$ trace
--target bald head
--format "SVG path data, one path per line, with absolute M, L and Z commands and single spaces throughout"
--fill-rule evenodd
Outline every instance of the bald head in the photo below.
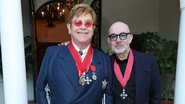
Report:
M 113 33 L 118 34 L 121 32 L 130 33 L 130 31 L 128 25 L 122 22 L 119 21 L 114 23 L 110 26 L 108 33 L 111 34 Z
M 114 53 L 119 56 L 120 54 L 126 56 L 128 55 L 130 48 L 130 43 L 132 42 L 133 36 L 130 32 L 128 25 L 122 22 L 118 21 L 119 22 L 116 22 L 111 25 L 109 30 L 108 33 L 109 37 L 108 35 L 107 41 L 111 48 Z M 118 37 L 119 35 L 119 39 Z

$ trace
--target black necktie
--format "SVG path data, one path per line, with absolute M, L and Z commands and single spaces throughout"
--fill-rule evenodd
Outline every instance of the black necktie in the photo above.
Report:
M 81 52 L 80 50 L 79 53 L 82 57 L 83 53 L 82 50 Z

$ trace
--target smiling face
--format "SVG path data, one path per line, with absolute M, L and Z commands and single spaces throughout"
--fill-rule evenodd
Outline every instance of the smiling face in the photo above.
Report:
M 83 49 L 84 49 L 88 46 L 90 45 L 92 37 L 93 36 L 96 23 L 96 15 L 94 11 L 89 5 L 85 4 L 76 4 L 70 11 L 68 15 L 67 21 L 67 25 L 68 31 L 71 36 L 72 41 L 76 44 L 78 48 Z
M 83 14 L 79 16 L 74 16 L 74 19 L 73 17 L 72 22 L 67 24 L 67 26 L 69 34 L 71 34 L 71 38 L 73 42 L 77 45 L 82 44 L 90 44 L 92 37 L 94 33 L 94 28 L 95 28 L 93 24 L 92 16 L 88 13 L 89 14 Z

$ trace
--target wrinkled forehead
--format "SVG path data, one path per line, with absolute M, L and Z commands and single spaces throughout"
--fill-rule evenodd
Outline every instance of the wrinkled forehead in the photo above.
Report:
M 121 32 L 130 33 L 130 31 L 127 25 L 122 23 L 116 23 L 114 24 L 110 27 L 108 34 L 109 34 L 109 35 L 113 33 L 116 34 L 120 34 Z

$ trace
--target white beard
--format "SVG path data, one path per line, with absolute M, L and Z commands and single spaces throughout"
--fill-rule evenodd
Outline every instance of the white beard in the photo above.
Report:
M 127 52 L 126 48 L 118 49 L 114 48 L 113 51 L 113 52 L 119 54 L 121 53 L 126 54 Z

